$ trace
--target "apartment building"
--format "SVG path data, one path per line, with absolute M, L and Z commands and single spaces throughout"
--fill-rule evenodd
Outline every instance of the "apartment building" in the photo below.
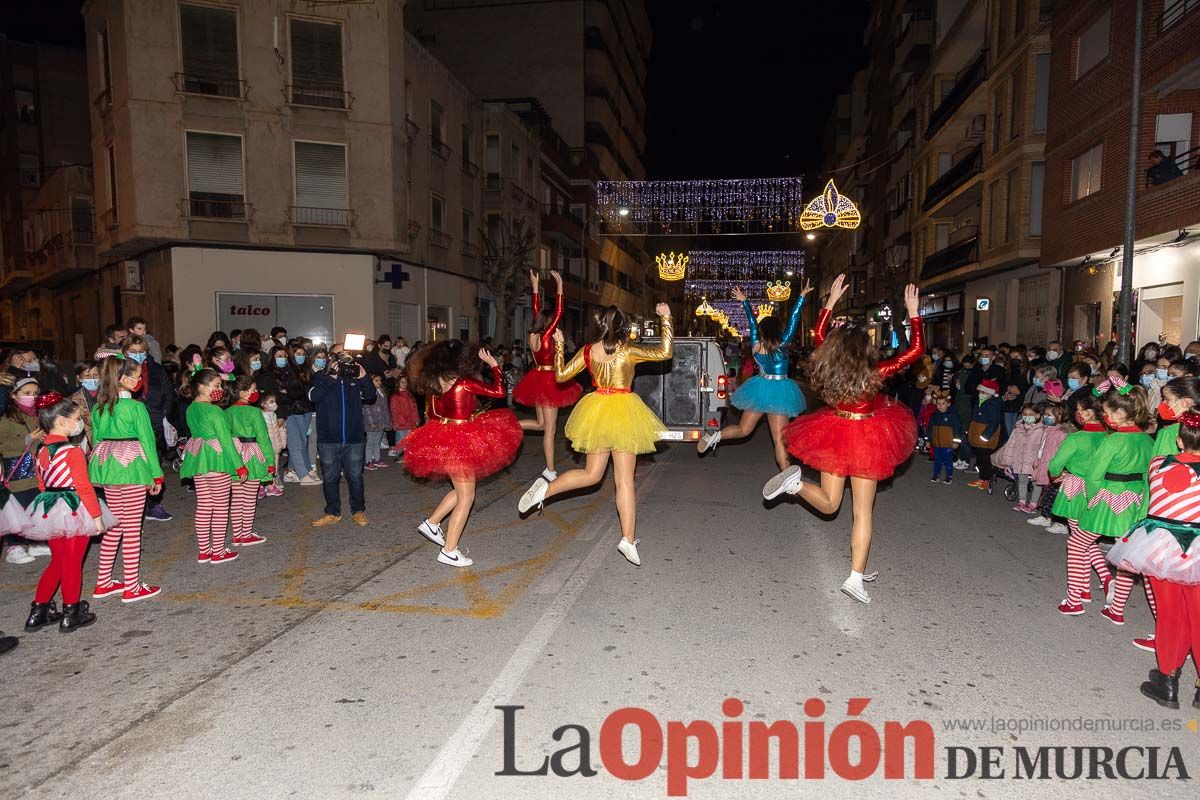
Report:
M 844 313 L 858 317 L 866 316 L 872 262 L 868 246 L 868 234 L 874 227 L 872 223 L 882 204 L 872 202 L 863 196 L 863 190 L 870 185 L 869 165 L 866 153 L 868 72 L 860 69 L 855 75 L 847 92 L 838 96 L 824 133 L 823 146 L 826 158 L 822 166 L 823 175 L 833 177 L 841 191 L 859 200 L 859 209 L 865 221 L 858 229 L 847 231 L 832 229 L 822 231 L 815 247 L 820 268 L 817 272 L 816 296 L 826 296 L 837 274 L 846 274 L 850 284 Z
M 84 293 L 95 294 L 95 255 L 91 240 L 92 222 L 91 155 L 87 119 L 88 100 L 84 53 L 67 48 L 0 39 L 0 105 L 5 109 L 0 136 L 0 339 L 33 341 L 63 357 L 73 356 L 76 336 L 92 338 L 99 334 L 89 303 L 83 300 Z
M 1061 270 L 1065 291 L 1063 337 L 1103 345 L 1116 334 L 1129 157 L 1135 5 L 1131 0 L 1083 0 L 1056 7 L 1050 68 L 1050 114 L 1045 159 L 1043 260 Z M 1185 343 L 1200 336 L 1200 175 L 1195 157 L 1200 126 L 1200 4 L 1191 0 L 1144 0 L 1141 94 L 1136 103 L 1139 127 L 1133 270 L 1135 333 L 1137 343 L 1156 340 Z M 1151 153 L 1156 150 L 1167 157 L 1158 168 L 1152 169 Z
M 161 341 L 203 341 L 212 329 L 285 326 L 293 333 L 329 341 L 349 331 L 372 332 L 386 322 L 377 316 L 376 279 L 399 278 L 394 261 L 409 252 L 405 56 L 401 1 L 331 5 L 269 0 L 162 2 L 158 0 L 89 0 L 84 6 L 91 116 L 90 125 L 98 214 L 95 244 L 100 265 L 100 316 L 112 320 L 140 313 Z

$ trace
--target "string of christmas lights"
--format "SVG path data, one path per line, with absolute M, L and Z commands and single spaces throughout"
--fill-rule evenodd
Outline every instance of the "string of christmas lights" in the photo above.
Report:
M 760 280 L 741 281 L 735 280 L 688 280 L 686 284 L 686 295 L 690 298 L 694 297 L 698 302 L 701 297 L 707 297 L 712 300 L 732 300 L 732 293 L 735 288 L 740 288 L 752 302 L 757 298 L 761 302 L 766 300 L 766 281 Z
M 688 278 L 719 280 L 766 280 L 787 277 L 803 277 L 805 268 L 805 254 L 803 250 L 736 251 L 732 250 L 699 250 L 689 252 Z
M 674 229 L 721 229 L 722 224 L 735 223 L 749 230 L 779 232 L 797 230 L 805 207 L 802 178 L 780 178 L 674 181 L 597 181 L 597 210 L 608 229 L 626 232 L 665 232 Z

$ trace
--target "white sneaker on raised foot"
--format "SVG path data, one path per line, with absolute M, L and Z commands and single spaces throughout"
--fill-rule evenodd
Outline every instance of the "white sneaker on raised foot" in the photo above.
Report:
M 801 467 L 794 465 L 784 470 L 769 480 L 764 486 L 762 492 L 764 499 L 771 500 L 785 493 L 795 494 L 802 485 Z
M 1038 515 L 1026 520 L 1027 524 L 1043 527 L 1048 527 L 1052 524 L 1052 520 L 1039 514 Z
M 1069 528 L 1061 523 L 1055 523 L 1050 525 L 1046 528 L 1047 532 L 1062 535 L 1067 535 L 1069 532 Z
M 719 429 L 711 433 L 705 434 L 698 440 L 697 449 L 698 454 L 702 454 L 715 447 L 721 440 L 721 430 Z
M 442 547 L 446 544 L 440 524 L 432 523 L 426 519 L 419 525 L 417 529 L 420 534 L 429 541 Z
M 518 504 L 518 509 L 520 514 L 524 514 L 536 506 L 540 506 L 543 502 L 549 486 L 549 484 L 545 478 L 540 477 L 535 480 L 531 486 L 521 497 Z
M 439 551 L 437 559 L 440 563 L 457 567 L 465 567 L 473 565 L 473 560 L 469 558 L 457 548 L 453 551 L 447 554 L 443 549 Z
M 543 469 L 542 476 L 546 481 L 550 482 L 554 481 L 557 477 L 557 472 L 553 470 L 547 469 Z
M 636 545 L 641 540 L 635 540 L 630 542 L 622 537 L 618 543 L 617 548 L 626 559 L 628 561 L 636 566 L 641 566 L 640 557 Z
M 841 586 L 840 591 L 855 600 L 864 604 L 871 604 L 871 598 L 864 588 L 860 583 L 848 578 Z

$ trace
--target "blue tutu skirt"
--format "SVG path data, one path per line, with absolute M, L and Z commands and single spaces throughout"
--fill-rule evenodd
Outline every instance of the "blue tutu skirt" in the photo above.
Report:
M 799 415 L 805 411 L 806 405 L 804 396 L 796 382 L 790 379 L 778 380 L 770 380 L 756 374 L 740 386 L 732 396 L 731 401 L 734 406 L 744 411 L 781 415 L 791 418 Z

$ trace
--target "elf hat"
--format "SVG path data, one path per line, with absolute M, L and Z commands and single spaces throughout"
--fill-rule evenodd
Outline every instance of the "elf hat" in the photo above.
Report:
M 978 385 L 978 393 L 986 393 L 994 396 L 998 394 L 999 390 L 999 385 L 995 380 L 989 379 L 985 379 Z

